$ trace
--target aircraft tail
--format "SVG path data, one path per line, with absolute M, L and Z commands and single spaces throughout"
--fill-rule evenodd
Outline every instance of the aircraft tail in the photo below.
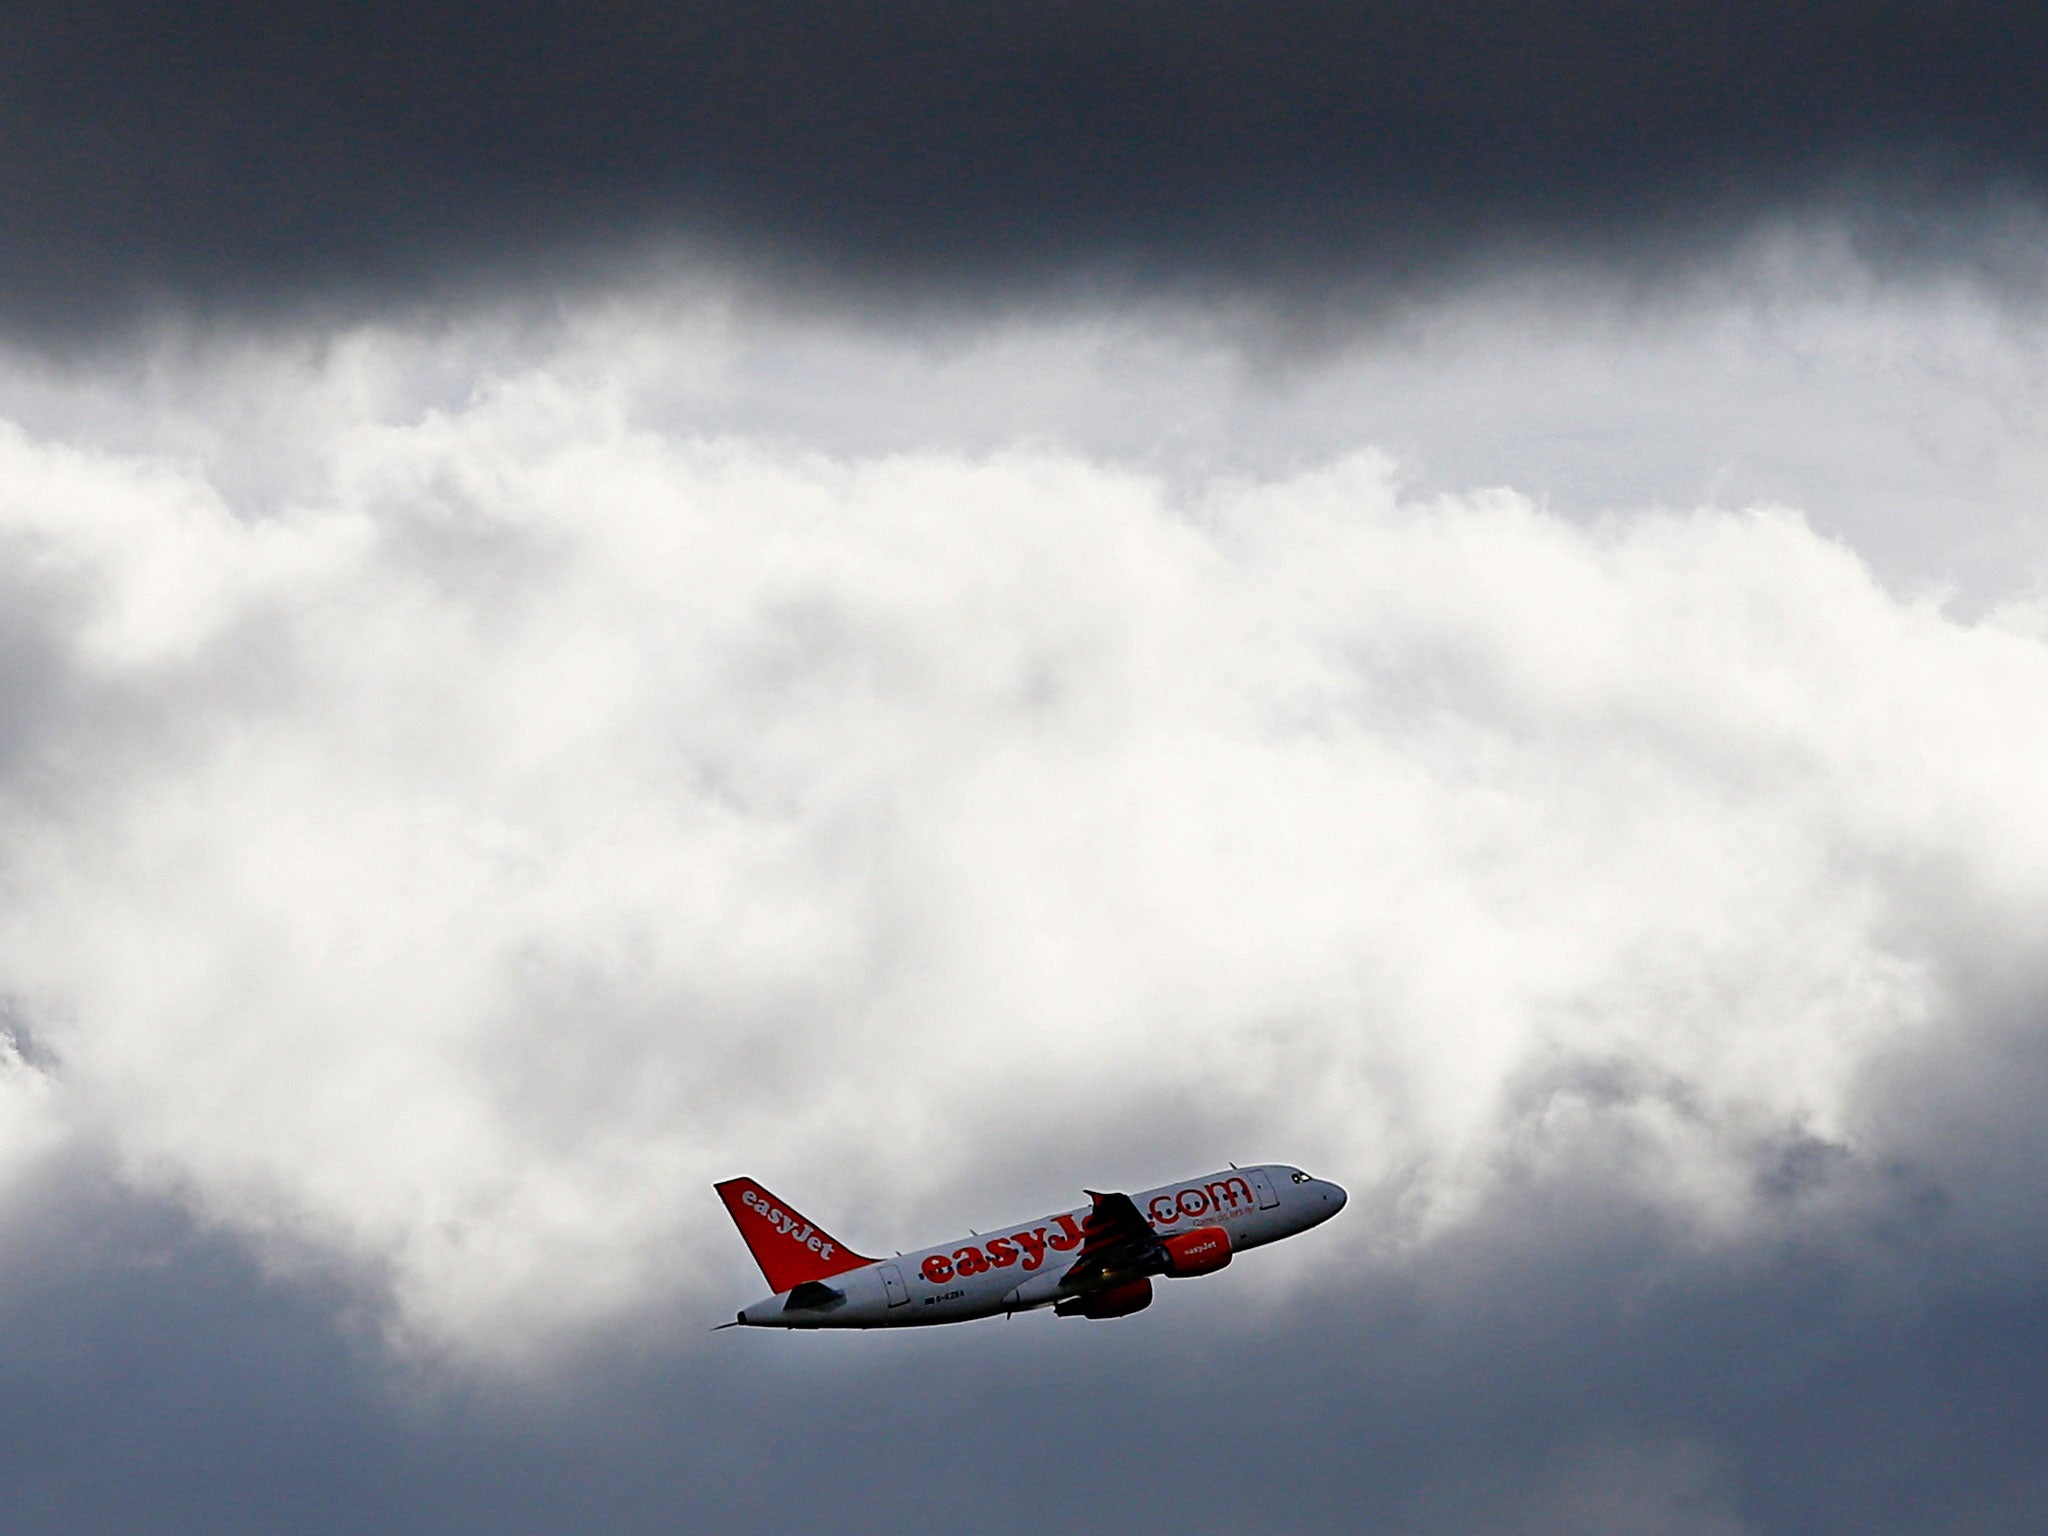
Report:
M 779 1293 L 876 1262 L 841 1244 L 752 1179 L 742 1177 L 724 1181 L 714 1186 L 771 1289 Z

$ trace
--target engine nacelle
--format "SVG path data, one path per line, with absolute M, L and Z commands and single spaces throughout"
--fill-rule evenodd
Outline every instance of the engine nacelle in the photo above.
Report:
M 1101 1319 L 1120 1317 L 1139 1311 L 1150 1305 L 1153 1294 L 1150 1279 L 1139 1277 L 1084 1296 L 1072 1298 L 1056 1303 L 1056 1315 Z
M 1166 1274 L 1179 1278 L 1208 1274 L 1224 1267 L 1231 1261 L 1232 1253 L 1228 1232 L 1223 1227 L 1211 1225 L 1166 1237 L 1161 1241 L 1166 1255 Z

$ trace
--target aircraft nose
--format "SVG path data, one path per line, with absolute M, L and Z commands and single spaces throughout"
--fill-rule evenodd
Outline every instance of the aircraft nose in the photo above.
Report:
M 1348 1193 L 1340 1186 L 1328 1180 L 1318 1180 L 1319 1192 L 1325 1208 L 1326 1217 L 1333 1216 L 1343 1209 L 1348 1201 Z

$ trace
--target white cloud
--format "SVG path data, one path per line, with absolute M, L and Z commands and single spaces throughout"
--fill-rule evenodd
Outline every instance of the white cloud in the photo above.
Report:
M 923 1238 L 902 1224 L 941 1208 L 968 1220 L 1043 1203 L 1049 1179 L 1171 1176 L 1174 1157 L 1286 1156 L 1407 1195 L 1392 1233 L 1355 1221 L 1349 1242 L 1380 1246 L 1460 1220 L 1505 1168 L 1612 1152 L 1649 1197 L 1724 1227 L 1756 1218 L 1755 1147 L 1797 1133 L 1871 1150 L 1859 1085 L 1888 1054 L 1975 1026 L 1954 987 L 1963 960 L 2031 976 L 2048 873 L 2048 646 L 2005 620 L 1972 625 L 1883 591 L 1856 556 L 1781 510 L 1570 519 L 1514 493 L 1416 494 L 1382 455 L 1343 453 L 1304 473 L 1176 478 L 1059 447 L 819 453 L 786 435 L 694 430 L 673 395 L 679 370 L 726 368 L 716 317 L 664 311 L 457 338 L 375 331 L 182 363 L 211 381 L 153 442 L 72 417 L 0 436 L 0 571 L 11 722 L 0 736 L 0 984 L 57 1065 L 3 1064 L 76 1139 L 281 1256 L 329 1255 L 382 1278 L 414 1338 L 488 1355 L 674 1299 L 716 1314 L 743 1265 L 703 1186 L 746 1167 L 858 1243 Z M 255 418 L 275 433 L 245 455 L 229 427 Z

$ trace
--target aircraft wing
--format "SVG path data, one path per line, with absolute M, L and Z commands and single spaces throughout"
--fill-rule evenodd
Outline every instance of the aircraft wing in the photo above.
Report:
M 1095 1206 L 1082 1223 L 1083 1239 L 1075 1260 L 1063 1276 L 1063 1288 L 1081 1293 L 1136 1276 L 1157 1273 L 1164 1268 L 1163 1250 L 1153 1229 L 1127 1194 L 1087 1191 Z

